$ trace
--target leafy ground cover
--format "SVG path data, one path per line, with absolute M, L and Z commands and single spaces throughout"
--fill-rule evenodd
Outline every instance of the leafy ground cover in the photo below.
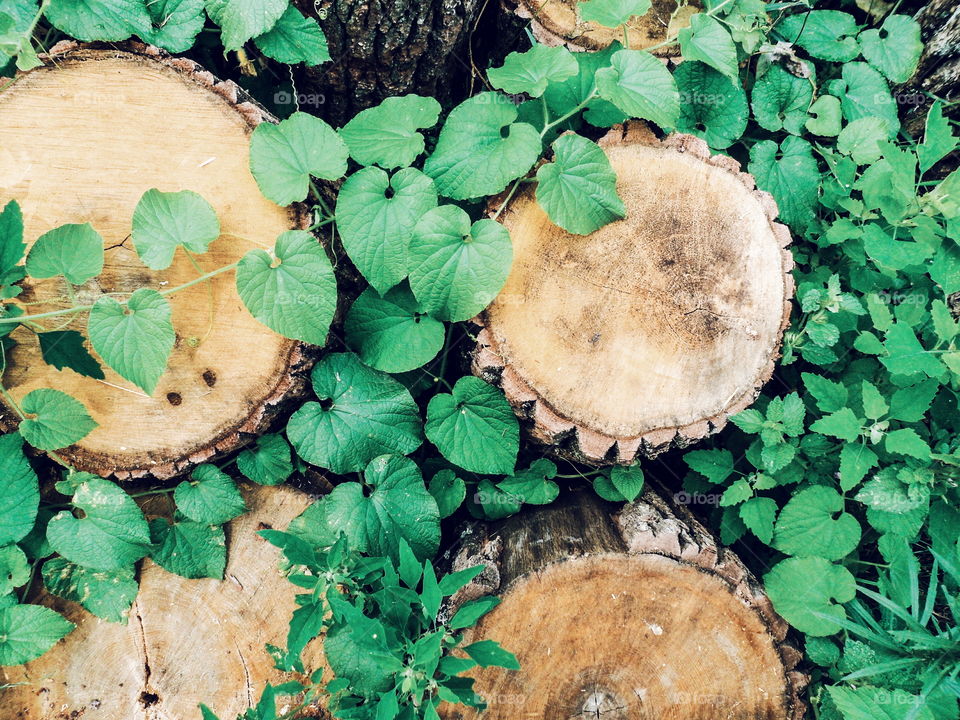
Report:
M 20 432 L 0 437 L 0 664 L 23 664 L 44 652 L 72 627 L 54 611 L 24 602 L 34 582 L 108 620 L 122 622 L 137 591 L 135 566 L 144 556 L 185 577 L 222 577 L 227 549 L 222 525 L 245 510 L 235 477 L 276 485 L 314 465 L 343 478 L 285 532 L 264 532 L 283 552 L 299 596 L 286 647 L 269 649 L 279 669 L 304 671 L 300 652 L 320 632 L 333 675 L 266 690 L 247 720 L 275 720 L 277 695 L 302 699 L 284 718 L 324 693 L 340 718 L 434 718 L 439 700 L 481 705 L 462 673 L 479 664 L 517 668 L 514 657 L 491 640 L 461 647 L 462 632 L 496 604 L 495 597 L 476 601 L 445 618 L 440 608 L 477 570 L 438 578 L 432 562 L 441 545 L 442 520 L 459 514 L 494 520 L 557 498 L 564 480 L 589 481 L 603 498 L 621 502 L 637 498 L 645 479 L 640 466 L 607 470 L 564 469 L 521 446 L 518 423 L 500 391 L 463 372 L 456 347 L 470 332 L 462 323 L 486 306 L 502 286 L 510 266 L 510 234 L 496 221 L 507 200 L 486 217 L 486 198 L 531 183 L 553 223 L 581 235 L 625 216 L 608 160 L 593 140 L 608 126 L 632 118 L 702 137 L 714 150 L 736 156 L 775 199 L 795 238 L 797 303 L 778 374 L 757 403 L 714 440 L 656 468 L 661 473 L 682 465 L 684 498 L 716 498 L 706 512 L 724 542 L 739 547 L 806 648 L 813 716 L 849 720 L 958 718 L 960 659 L 956 618 L 960 574 L 958 497 L 960 353 L 956 294 L 960 289 L 960 174 L 943 169 L 959 140 L 935 97 L 920 140 L 903 134 L 892 84 L 910 79 L 922 50 L 918 25 L 906 15 L 889 14 L 876 25 L 857 10 L 812 9 L 800 3 L 725 0 L 708 4 L 675 39 L 684 60 L 672 70 L 648 52 L 615 45 L 593 54 L 537 45 L 512 53 L 486 74 L 492 88 L 446 110 L 432 99 L 408 94 L 363 111 L 338 130 L 304 112 L 258 128 L 251 139 L 250 168 L 265 196 L 279 205 L 309 202 L 323 247 L 308 232 L 284 232 L 269 252 L 258 250 L 189 284 L 231 271 L 246 309 L 275 333 L 324 346 L 338 297 L 331 253 L 345 254 L 370 285 L 349 307 L 338 343 L 311 372 L 314 397 L 293 413 L 283 432 L 265 436 L 226 463 L 202 465 L 176 487 L 145 492 L 170 494 L 177 509 L 173 521 L 146 518 L 131 495 L 107 480 L 64 467 L 55 500 L 40 499 L 38 478 L 23 443 L 51 453 L 80 440 L 96 425 L 81 403 L 56 388 L 36 390 L 20 402 Z M 35 333 L 48 364 L 97 379 L 107 366 L 149 394 L 164 371 L 175 335 L 167 296 L 185 287 L 151 289 L 50 311 L 16 304 L 24 278 L 62 277 L 66 296 L 103 269 L 103 240 L 89 224 L 49 228 L 26 253 L 20 208 L 13 200 L 0 213 L 0 325 L 5 355 L 16 327 Z M 4 0 L 0 5 L 0 49 L 22 70 L 37 65 L 34 43 L 59 32 L 84 40 L 121 40 L 134 35 L 178 53 L 190 49 L 205 26 L 229 50 L 285 62 L 319 64 L 329 59 L 319 26 L 279 0 L 254 13 L 252 0 L 106 3 L 99 0 Z M 144 266 L 163 270 L 179 252 L 202 254 L 221 231 L 215 211 L 195 192 L 146 192 L 130 220 L 133 242 Z M 649 0 L 588 0 L 579 7 L 584 18 L 623 29 L 650 8 Z M 281 291 L 312 298 L 309 309 L 274 301 Z M 317 181 L 343 181 L 334 204 L 326 203 Z M 57 327 L 80 312 L 87 317 L 86 334 Z

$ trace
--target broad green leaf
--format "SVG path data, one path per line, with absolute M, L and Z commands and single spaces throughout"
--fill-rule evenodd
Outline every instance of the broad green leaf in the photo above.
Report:
M 585 0 L 578 3 L 577 8 L 583 21 L 588 22 L 595 22 L 605 27 L 616 28 L 628 22 L 631 17 L 645 15 L 651 8 L 651 0 Z
M 855 517 L 844 511 L 844 498 L 831 488 L 823 486 L 811 486 L 800 491 L 781 509 L 776 525 L 773 540 L 773 546 L 786 554 L 803 557 L 811 556 L 824 558 L 828 560 L 839 560 L 857 548 L 861 535 L 861 528 Z
M 90 224 L 67 224 L 47 232 L 39 237 L 28 253 L 25 270 L 30 277 L 43 279 L 62 275 L 73 285 L 81 285 L 102 272 L 104 262 L 103 239 Z
M 848 124 L 839 134 L 837 141 L 837 149 L 840 153 L 851 156 L 858 165 L 866 165 L 877 161 L 882 155 L 882 144 L 891 138 L 891 128 L 885 119 L 877 117 L 862 117 Z
M 205 253 L 211 243 L 219 237 L 221 226 L 213 207 L 200 195 L 192 191 L 167 192 L 151 189 L 144 193 L 134 210 L 132 222 L 132 237 L 137 253 L 144 264 L 154 270 L 162 270 L 171 266 L 177 246 L 182 246 L 188 251 L 194 253 Z
M 206 10 L 212 21 L 221 27 L 223 47 L 227 51 L 239 50 L 249 40 L 269 31 L 280 18 L 289 5 L 288 0 L 205 0 Z
M 612 484 L 617 490 L 628 502 L 632 502 L 640 495 L 643 490 L 644 484 L 644 474 L 640 465 L 628 466 L 630 467 L 618 466 L 613 467 L 610 472 L 610 480 Z
M 90 354 L 84 345 L 85 339 L 81 333 L 72 330 L 50 331 L 37 333 L 43 361 L 59 370 L 69 368 L 83 376 L 90 377 L 103 380 L 105 376 L 99 363 Z
M 51 451 L 70 446 L 87 436 L 98 424 L 92 420 L 82 402 L 59 390 L 42 388 L 29 392 L 21 402 L 21 409 L 27 417 L 20 422 L 19 431 L 28 443 L 41 450 Z
M 878 459 L 876 453 L 864 443 L 845 443 L 840 453 L 840 489 L 846 492 L 850 490 L 860 483 L 872 467 L 876 466 Z
M 484 478 L 477 484 L 475 493 L 471 496 L 471 500 L 480 506 L 481 512 L 479 516 L 487 520 L 498 520 L 516 514 L 521 509 L 522 499 L 498 488 L 490 479 Z
M 448 624 L 448 627 L 453 630 L 457 630 L 472 627 L 485 615 L 495 608 L 501 601 L 500 597 L 492 596 L 486 596 L 478 599 L 467 602 L 458 609 Z
M 577 74 L 578 66 L 571 52 L 562 46 L 552 47 L 537 44 L 525 52 L 512 52 L 505 58 L 503 67 L 488 69 L 487 76 L 492 86 L 511 94 L 525 93 L 532 97 L 540 97 L 547 88 L 548 83 L 561 82 Z
M 237 457 L 237 468 L 247 478 L 261 485 L 277 485 L 286 481 L 293 472 L 293 465 L 290 446 L 282 434 L 276 433 L 262 436 L 257 439 L 255 448 L 249 448 L 242 451 Z
M 519 429 L 517 419 L 502 393 L 479 378 L 468 376 L 457 381 L 451 394 L 439 393 L 431 399 L 427 409 L 426 436 L 449 461 L 469 471 L 486 474 L 509 474 L 513 472 L 519 447 Z
M 84 513 L 79 519 L 71 511 L 62 511 L 52 518 L 48 525 L 47 536 L 52 548 L 70 562 L 95 570 L 117 570 L 129 566 L 149 553 L 151 542 L 148 525 L 137 503 L 123 490 L 113 483 L 88 474 L 77 488 L 72 499 L 73 506 Z
M 833 635 L 842 628 L 830 618 L 841 620 L 847 615 L 841 604 L 851 601 L 857 592 L 854 576 L 844 567 L 832 564 L 823 558 L 815 557 L 800 558 L 794 557 L 782 561 L 772 568 L 763 578 L 765 587 L 774 607 L 794 628 L 813 636 Z
M 50 0 L 45 9 L 45 18 L 57 29 L 74 38 L 85 41 L 119 41 L 124 40 L 135 34 L 143 36 L 149 34 L 151 27 L 151 19 L 144 0 Z
M 569 232 L 583 235 L 588 234 L 613 221 L 625 217 L 626 209 L 616 190 L 616 176 L 603 150 L 596 144 L 579 135 L 570 133 L 560 136 L 553 144 L 554 157 L 553 162 L 542 165 L 537 172 L 536 198 L 553 222 Z
M 931 106 L 926 118 L 923 140 L 917 147 L 920 171 L 924 172 L 932 167 L 941 159 L 954 150 L 960 141 L 953 133 L 950 121 L 943 114 L 943 105 L 941 101 L 936 101 Z M 2 262 L 0 267 L 6 268 L 8 263 Z
M 797 44 L 815 58 L 835 62 L 846 62 L 858 57 L 860 50 L 856 37 L 859 27 L 854 17 L 847 13 L 834 10 L 814 10 L 810 12 L 799 12 L 787 17 L 777 25 L 776 31 L 788 42 Z
M 820 95 L 808 109 L 809 118 L 805 121 L 805 127 L 811 134 L 827 137 L 836 137 L 841 131 L 841 120 L 842 114 L 840 100 L 832 95 Z
M 22 212 L 19 205 L 16 201 L 12 200 L 5 205 L 0 213 L 0 274 L 5 274 L 16 266 L 24 256 L 26 245 L 23 240 L 23 225 Z
M 460 507 L 466 497 L 466 483 L 451 470 L 440 470 L 431 480 L 428 486 L 428 490 L 437 503 L 441 519 L 448 517 Z
M 705 13 L 697 13 L 690 18 L 690 25 L 679 30 L 679 41 L 682 55 L 685 60 L 694 60 L 702 62 L 712 67 L 738 85 L 738 70 L 737 51 L 729 32 L 718 20 Z
M 308 195 L 311 176 L 331 180 L 339 179 L 346 171 L 348 155 L 347 145 L 325 121 L 305 113 L 297 112 L 278 124 L 261 123 L 252 134 L 250 146 L 250 169 L 262 193 L 270 200 L 281 206 L 304 200 Z M 286 8 L 287 0 L 281 0 L 281 4 Z
M 767 130 L 776 131 L 783 129 L 794 135 L 802 135 L 812 101 L 813 87 L 809 79 L 797 77 L 780 65 L 772 65 L 757 81 L 752 92 L 751 103 L 755 118 L 758 124 Z
M 381 168 L 367 167 L 351 175 L 340 189 L 336 207 L 337 226 L 342 238 L 344 248 L 357 268 L 378 292 L 384 293 L 406 277 L 409 263 L 408 250 L 414 227 L 422 216 L 437 205 L 437 192 L 433 182 L 427 175 L 414 168 L 403 168 L 390 176 Z
M 31 577 L 31 568 L 26 555 L 20 547 L 12 545 L 0 546 L 0 597 L 5 596 L 16 588 L 26 585 Z
M 881 392 L 873 384 L 865 380 L 862 383 L 862 399 L 865 416 L 870 419 L 877 420 L 885 416 L 889 411 L 889 406 Z
M 309 67 L 319 65 L 331 59 L 324 33 L 316 20 L 305 17 L 292 3 L 286 9 L 271 29 L 265 33 L 254 38 L 255 44 L 266 56 L 285 64 L 294 65 L 302 62 Z
M 223 579 L 226 562 L 226 542 L 224 530 L 219 525 L 189 521 L 178 521 L 171 524 L 165 519 L 157 518 L 150 522 L 151 537 L 156 547 L 151 552 L 151 559 L 166 570 L 189 579 L 206 578 Z
M 236 272 L 237 291 L 248 311 L 260 322 L 283 336 L 320 346 L 326 345 L 330 326 L 336 310 L 337 287 L 333 269 L 324 249 L 313 235 L 305 231 L 294 230 L 285 232 L 279 236 L 273 249 L 273 257 L 264 250 L 251 250 L 241 260 Z
M 140 33 L 140 37 L 149 43 L 160 47 L 172 53 L 186 52 L 194 45 L 197 36 L 202 29 L 205 21 L 204 0 L 152 0 L 146 4 L 152 23 L 150 31 L 145 34 Z
M 194 469 L 189 480 L 184 480 L 176 487 L 173 496 L 179 511 L 195 522 L 209 524 L 222 524 L 246 512 L 246 505 L 244 499 L 232 478 L 212 464 L 203 464 Z
M 893 132 L 900 128 L 896 103 L 890 92 L 888 85 L 881 74 L 866 63 L 858 62 L 849 62 L 843 65 L 841 78 L 830 82 L 829 93 L 840 98 L 843 115 L 848 122 L 863 117 L 876 116 L 887 120 Z
M 688 467 L 704 476 L 712 483 L 719 484 L 725 481 L 734 471 L 734 459 L 732 453 L 728 450 L 718 449 L 690 451 L 684 454 L 683 458 Z
M 37 518 L 40 495 L 38 478 L 24 454 L 22 446 L 22 437 L 15 432 L 0 436 L 0 546 L 21 541 L 30 533 Z
M 933 703 L 925 704 L 923 700 L 901 689 L 890 689 L 865 685 L 854 687 L 833 685 L 825 687 L 833 704 L 841 713 L 844 720 L 935 720 L 936 716 L 932 711 Z M 950 699 L 949 704 L 955 704 L 955 700 Z
M 522 503 L 540 505 L 548 504 L 554 501 L 559 495 L 559 486 L 551 480 L 557 475 L 557 467 L 547 459 L 538 459 L 527 468 L 522 470 L 498 483 L 496 488 L 512 496 Z
M 911 428 L 902 428 L 887 433 L 884 446 L 887 452 L 913 457 L 922 460 L 929 460 L 931 451 L 928 444 Z
M 913 385 L 897 389 L 890 399 L 890 418 L 906 422 L 919 422 L 923 420 L 940 387 L 939 382 L 935 379 L 929 379 Z
M 512 670 L 520 670 L 520 664 L 514 654 L 502 648 L 499 643 L 493 640 L 482 640 L 463 647 L 464 652 L 481 667 L 500 667 Z
M 897 322 L 886 334 L 884 345 L 887 355 L 880 358 L 881 363 L 893 374 L 912 375 L 923 373 L 931 377 L 939 376 L 943 371 L 944 367 L 935 354 L 930 353 L 922 346 L 910 325 L 903 322 Z
M 79 603 L 90 612 L 99 617 L 110 622 L 127 624 L 130 609 L 139 589 L 132 565 L 109 571 L 99 571 L 86 568 L 61 558 L 51 558 L 44 563 L 42 570 L 43 584 L 49 592 L 66 600 Z
M 680 114 L 680 102 L 678 89 L 673 77 L 659 59 L 647 52 L 636 50 L 620 50 L 612 55 L 610 67 L 600 69 L 595 74 L 597 89 L 601 98 L 609 101 L 629 116 L 651 121 L 665 128 L 674 127 Z
M 765 497 L 751 497 L 743 502 L 739 507 L 739 514 L 746 527 L 763 542 L 769 545 L 772 541 L 774 530 L 774 523 L 777 513 L 777 504 L 773 499 Z
M 405 284 L 393 288 L 381 297 L 374 288 L 368 288 L 355 300 L 346 317 L 344 324 L 345 338 L 348 346 L 354 350 L 365 364 L 385 372 L 395 373 L 408 371 L 426 364 L 436 356 L 444 345 L 445 331 L 444 324 L 428 315 Z
M 688 60 L 681 63 L 674 73 L 680 95 L 680 113 L 677 123 L 677 130 L 695 135 L 704 139 L 712 148 L 719 149 L 727 148 L 742 136 L 746 128 L 749 111 L 745 92 L 738 81 L 733 83 L 718 71 L 703 63 Z
M 858 439 L 862 431 L 862 422 L 850 408 L 844 407 L 837 411 L 823 417 L 814 422 L 810 426 L 810 430 L 818 433 L 852 442 Z
M 753 490 L 745 478 L 738 478 L 732 482 L 722 494 L 719 502 L 719 506 L 724 507 L 730 507 L 738 505 L 748 499 L 753 495 Z
M 424 139 L 420 129 L 433 127 L 437 122 L 441 107 L 435 99 L 412 94 L 387 98 L 377 106 L 358 112 L 338 133 L 348 146 L 350 154 L 361 165 L 379 165 L 387 169 L 407 166 L 413 163 L 424 150 Z
M 308 462 L 341 474 L 363 470 L 375 457 L 388 453 L 407 454 L 417 449 L 422 441 L 422 426 L 417 405 L 404 386 L 390 376 L 363 365 L 357 356 L 349 353 L 328 355 L 316 365 L 311 375 L 314 390 L 320 402 L 308 402 L 293 414 L 287 425 L 287 435 L 300 457 Z
M 923 48 L 920 25 L 912 18 L 906 15 L 894 15 L 887 16 L 879 29 L 870 29 L 862 31 L 858 37 L 862 53 L 869 64 L 881 72 L 891 81 L 897 83 L 906 83 L 916 70 Z
M 361 697 L 371 699 L 393 687 L 395 677 L 403 668 L 402 664 L 388 648 L 385 629 L 381 622 L 367 618 L 358 612 L 358 617 L 337 625 L 328 632 L 323 641 L 324 654 L 337 678 L 344 678 L 349 684 L 350 690 Z
M 819 193 L 820 173 L 809 142 L 796 137 L 789 136 L 778 147 L 775 142 L 767 140 L 755 144 L 750 150 L 749 172 L 754 175 L 759 188 L 772 194 L 780 211 L 780 219 L 797 231 L 804 231 L 813 219 Z
M 516 107 L 505 97 L 496 93 L 484 92 L 466 100 L 451 111 L 443 126 L 434 151 L 424 163 L 424 172 L 435 180 L 438 192 L 444 196 L 460 200 L 496 194 L 502 190 L 513 180 L 524 175 L 538 159 L 542 149 L 539 134 L 533 126 L 515 121 L 518 113 Z
M 415 227 L 409 247 L 409 278 L 411 289 L 426 311 L 438 319 L 456 322 L 467 320 L 486 308 L 501 289 L 509 273 L 512 257 L 512 247 L 509 234 L 505 227 L 491 220 L 482 219 L 472 224 L 466 212 L 454 205 L 445 205 L 433 209 L 423 215 Z
M 842 383 L 835 382 L 816 374 L 803 372 L 802 377 L 806 389 L 816 400 L 817 406 L 821 411 L 829 413 L 839 410 L 845 406 L 848 398 L 848 391 Z
M 598 127 L 607 127 L 627 119 L 627 115 L 608 101 L 595 96 L 595 72 L 601 68 L 609 66 L 610 57 L 621 48 L 620 43 L 614 42 L 604 50 L 593 52 L 579 52 L 573 54 L 578 66 L 578 73 L 562 82 L 550 82 L 543 96 L 551 113 L 557 116 L 565 115 L 586 102 L 583 118 L 589 123 Z
M 45 653 L 60 639 L 69 633 L 75 626 L 53 610 L 37 605 L 14 605 L 0 610 L 0 666 L 11 666 L 20 665 L 35 659 Z
M 175 343 L 175 332 L 172 325 L 170 304 L 159 292 L 141 287 L 133 293 L 125 305 L 106 295 L 97 300 L 90 312 L 88 322 L 88 334 L 92 347 L 108 365 L 119 374 L 139 387 L 148 394 L 152 394 L 158 381 L 165 371 L 168 359 Z

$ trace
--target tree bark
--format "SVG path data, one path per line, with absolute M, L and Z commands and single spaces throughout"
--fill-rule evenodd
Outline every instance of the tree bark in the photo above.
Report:
M 446 104 L 463 96 L 468 89 L 471 72 L 470 38 L 478 13 L 484 4 L 479 0 L 315 0 L 296 0 L 300 9 L 313 17 L 318 17 L 328 41 L 332 61 L 306 72 L 308 92 L 325 98 L 315 111 L 336 125 L 342 125 L 358 111 L 376 105 L 387 97 L 412 93 L 434 97 Z
M 189 59 L 172 59 L 153 47 L 132 44 L 125 50 L 64 43 L 44 66 L 25 74 L 0 95 L 0 205 L 16 199 L 22 206 L 28 243 L 60 224 L 90 222 L 105 240 L 104 273 L 76 289 L 78 301 L 88 305 L 107 293 L 176 286 L 194 280 L 200 273 L 180 250 L 169 269 L 153 273 L 139 260 L 130 240 L 131 217 L 138 200 L 147 189 L 197 191 L 214 206 L 224 233 L 197 260 L 204 273 L 234 263 L 253 247 L 271 248 L 280 232 L 306 226 L 307 214 L 301 207 L 280 208 L 262 196 L 249 170 L 249 136 L 254 126 L 270 117 L 231 82 L 220 82 Z M 168 368 L 151 397 L 108 369 L 103 382 L 44 364 L 36 338 L 22 328 L 12 334 L 18 344 L 9 356 L 4 381 L 16 401 L 35 388 L 56 387 L 81 400 L 99 425 L 87 438 L 59 453 L 78 469 L 121 479 L 146 476 L 166 479 L 214 456 L 234 449 L 270 424 L 285 398 L 296 397 L 304 387 L 309 353 L 304 345 L 281 337 L 253 318 L 241 304 L 231 272 L 169 296 L 177 337 Z M 48 301 L 43 310 L 71 305 L 63 279 L 28 280 L 18 302 Z M 69 328 L 84 331 L 87 314 L 76 314 Z M 8 428 L 14 424 L 10 408 L 5 408 Z
M 630 463 L 639 455 L 653 456 L 672 446 L 684 446 L 724 427 L 728 417 L 750 405 L 772 373 L 789 316 L 793 286 L 789 231 L 774 220 L 778 209 L 769 194 L 755 190 L 753 178 L 728 156 L 711 156 L 705 143 L 693 136 L 674 134 L 661 143 L 641 124 L 614 128 L 601 142 L 618 177 L 617 189 L 627 208 L 626 217 L 586 236 L 569 234 L 550 222 L 528 187 L 517 194 L 498 219 L 511 231 L 515 259 L 504 289 L 477 321 L 482 325 L 472 367 L 478 376 L 500 385 L 519 416 L 530 422 L 532 436 L 558 455 L 589 463 Z
M 23 683 L 0 692 L 0 717 L 4 720 L 120 720 L 180 720 L 199 717 L 198 703 L 205 703 L 222 718 L 233 718 L 255 704 L 266 681 L 278 684 L 295 678 L 275 670 L 264 644 L 284 647 L 296 589 L 278 570 L 279 551 L 256 533 L 270 527 L 283 528 L 306 507 L 310 498 L 288 487 L 243 486 L 249 512 L 228 525 L 229 552 L 224 580 L 189 580 L 170 574 L 147 559 L 140 573 L 140 590 L 125 625 L 103 622 L 77 605 L 43 593 L 32 599 L 65 614 L 78 627 L 41 658 L 22 666 L 0 668 L 0 685 Z M 314 668 L 322 664 L 321 644 L 315 641 L 304 653 L 305 667 Z
M 800 720 L 806 708 L 799 698 L 808 678 L 793 669 L 801 656 L 785 639 L 788 626 L 777 616 L 756 580 L 731 552 L 721 547 L 692 516 L 648 491 L 640 500 L 619 510 L 588 492 L 572 493 L 561 501 L 494 525 L 474 525 L 453 557 L 454 570 L 482 563 L 488 569 L 453 600 L 456 605 L 487 593 L 500 593 L 503 602 L 468 634 L 467 643 L 493 638 L 518 655 L 522 669 L 516 673 L 493 668 L 474 671 L 475 690 L 490 702 L 484 717 L 493 720 L 523 718 L 571 718 L 700 720 L 724 717 Z M 444 707 L 444 720 L 462 720 L 479 716 L 462 708 Z

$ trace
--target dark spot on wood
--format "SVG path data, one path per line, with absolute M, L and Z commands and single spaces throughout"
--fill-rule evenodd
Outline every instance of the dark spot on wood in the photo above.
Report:
M 160 698 L 157 694 L 148 692 L 143 692 L 140 696 L 139 700 L 144 707 L 150 707 L 157 704 Z
M 169 403 L 174 406 L 178 406 L 182 404 L 182 397 L 179 393 L 171 392 L 166 395 L 166 397 Z
M 263 522 L 259 522 L 257 527 L 257 531 L 259 532 L 265 530 L 271 530 L 273 529 L 272 525 Z
M 217 376 L 215 372 L 211 369 L 207 369 L 202 373 L 202 377 L 204 381 L 208 387 L 214 387 L 217 381 Z

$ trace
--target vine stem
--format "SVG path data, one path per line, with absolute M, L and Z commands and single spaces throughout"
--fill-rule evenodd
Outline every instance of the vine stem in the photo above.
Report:
M 491 218 L 492 220 L 496 221 L 505 208 L 516 192 L 520 184 L 520 178 L 514 182 L 510 190 L 498 209 Z
M 595 83 L 590 92 L 584 100 L 574 108 L 553 121 L 545 125 L 540 135 L 542 140 L 549 130 L 578 113 L 585 108 L 588 103 L 599 96 Z
M 318 187 L 314 181 L 310 178 L 309 184 L 312 192 L 315 198 L 325 213 L 328 219 L 334 219 L 335 215 L 323 198 L 321 193 Z
M 643 48 L 644 52 L 648 52 L 675 44 L 679 38 L 679 34 L 676 34 L 655 45 Z M 724 0 L 715 7 L 704 13 L 711 18 L 718 11 L 725 6 L 731 3 L 734 0 Z

